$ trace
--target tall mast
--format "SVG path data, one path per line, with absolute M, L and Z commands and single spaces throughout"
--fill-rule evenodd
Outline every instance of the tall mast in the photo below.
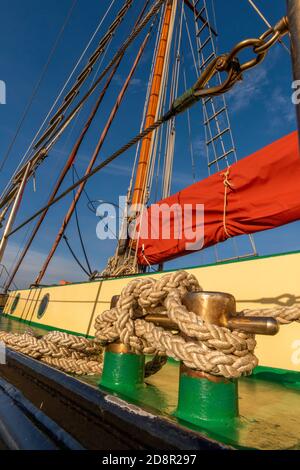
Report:
M 98 142 L 85 173 L 86 176 L 91 173 L 97 158 L 112 124 L 121 104 L 133 76 L 136 70 L 145 49 L 151 33 L 148 32 L 139 50 L 128 76 L 113 107 L 107 122 Z M 60 228 L 54 243 L 43 266 L 38 276 L 35 281 L 36 285 L 40 284 L 45 274 L 50 262 L 54 255 L 75 210 L 77 204 L 85 188 L 86 182 L 84 182 L 78 188 L 73 201 L 70 206 L 68 211 Z
M 159 104 L 159 99 L 161 95 L 163 79 L 163 73 L 165 64 L 167 47 L 173 9 L 176 3 L 172 0 L 168 0 L 165 8 L 160 39 L 159 41 L 156 60 L 154 67 L 153 77 L 144 127 L 145 129 L 152 125 L 155 121 Z M 153 135 L 149 134 L 142 142 L 139 161 L 137 168 L 137 171 L 135 185 L 133 190 L 132 203 L 134 207 L 144 204 L 146 189 L 148 172 L 151 155 L 151 151 Z
M 287 0 L 288 13 L 290 34 L 291 34 L 292 50 L 292 54 L 294 74 L 294 80 L 300 80 L 300 0 Z M 300 133 L 300 104 L 298 104 L 297 107 L 298 127 Z

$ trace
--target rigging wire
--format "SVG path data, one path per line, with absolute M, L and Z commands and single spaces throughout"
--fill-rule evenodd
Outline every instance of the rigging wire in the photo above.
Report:
M 176 133 L 176 119 L 175 117 L 167 124 L 167 133 L 165 151 L 165 160 L 163 182 L 163 199 L 169 196 L 171 192 L 171 188 L 173 168 Z M 171 85 L 169 100 L 169 107 L 178 95 L 180 73 L 181 59 L 182 31 L 183 21 L 184 3 L 182 3 L 182 7 L 180 15 L 180 20 L 177 32 L 177 47 L 175 40 L 174 49 L 174 62 L 172 74 Z
M 140 25 L 139 23 L 140 19 L 145 10 L 146 6 L 148 3 L 147 1 L 140 15 L 135 27 L 138 28 L 133 30 L 133 32 L 130 39 L 133 40 L 136 35 L 143 27 L 149 20 L 153 15 L 154 14 L 152 13 L 158 9 L 158 5 L 161 4 L 161 0 L 160 0 L 151 11 L 143 21 Z M 123 55 L 121 55 L 117 53 L 118 60 L 116 62 L 115 68 L 117 67 L 118 61 L 119 63 Z M 94 88 L 93 84 L 95 80 L 93 80 L 93 82 L 90 88 Z M 127 48 L 129 43 L 130 45 L 130 41 L 127 41 Z M 81 111 L 81 107 L 78 111 L 78 115 Z M 115 62 L 114 59 L 110 62 L 113 63 Z M 107 66 L 105 70 L 108 70 L 108 66 Z M 110 42 L 109 41 L 108 48 L 110 44 Z M 99 78 L 97 80 L 99 83 Z M 124 45 L 123 48 L 125 50 Z M 148 36 L 149 38 L 149 33 Z
M 259 8 L 254 2 L 253 0 L 248 0 L 249 5 L 252 7 L 265 24 L 270 28 L 272 28 L 272 26 L 265 16 Z M 279 42 L 289 55 L 291 55 L 291 52 L 285 43 L 280 39 Z
M 43 207 L 13 230 L 8 234 L 8 238 L 17 232 L 41 214 L 47 209 L 51 207 L 57 203 L 65 197 L 75 189 L 93 177 L 97 173 L 131 148 L 135 146 L 140 141 L 157 129 L 165 122 L 170 119 L 170 113 L 167 114 L 159 118 L 155 123 L 144 130 L 134 137 L 124 145 L 108 157 L 95 167 L 92 171 L 81 178 L 75 184 L 70 186 L 60 194 L 50 203 Z
M 188 24 L 186 16 L 185 10 L 183 10 L 183 13 L 185 24 L 188 40 L 193 60 L 193 64 L 195 72 L 195 76 L 198 77 L 198 71 L 197 62 L 195 54 L 194 49 L 192 42 L 191 35 Z
M 136 38 L 149 22 L 157 13 L 160 9 L 162 5 L 166 0 L 156 0 L 156 2 L 151 9 L 146 15 L 133 29 L 129 36 L 116 53 L 100 76 L 96 81 L 91 90 L 87 92 L 67 117 L 64 117 L 64 121 L 48 139 L 43 148 L 36 151 L 36 153 L 32 156 L 30 161 L 35 163 L 35 165 L 40 164 L 41 150 L 45 157 L 49 151 L 61 136 L 69 125 L 73 120 L 90 96 L 94 93 L 102 79 L 108 72 L 118 62 Z M 9 199 L 13 197 L 12 195 L 15 188 L 13 187 L 8 193 L 3 196 L 0 205 L 2 207 L 9 202 Z M 20 169 L 19 176 L 21 171 Z
M 88 272 L 84 267 L 76 255 L 72 248 L 66 235 L 63 235 L 63 238 L 72 256 L 76 262 L 85 274 L 86 274 L 89 278 L 91 273 Z
M 147 90 L 145 100 L 143 111 L 143 114 L 140 126 L 140 133 L 143 130 L 145 123 L 147 112 L 147 110 L 149 103 L 151 88 L 151 84 L 153 80 L 155 61 L 158 49 L 159 39 L 161 32 L 163 21 L 163 17 L 161 14 L 159 21 L 154 50 L 154 54 L 153 54 L 151 66 L 150 73 L 147 86 Z M 136 172 L 141 142 L 139 142 L 136 149 L 134 162 L 132 170 L 130 182 L 128 190 L 128 199 L 131 199 L 133 186 L 134 178 Z
M 190 111 L 188 108 L 187 113 L 187 120 L 188 132 L 190 148 L 190 153 L 192 168 L 192 173 L 193 181 L 195 184 L 196 180 L 196 169 L 194 151 L 194 147 L 192 139 L 191 120 Z M 183 70 L 184 86 L 186 90 L 187 88 L 187 82 L 185 64 Z
M 31 225 L 26 232 L 24 238 L 19 246 L 18 252 L 11 265 L 9 272 L 9 279 L 6 285 L 6 288 L 10 286 L 13 272 L 16 274 L 18 268 L 19 261 L 17 261 L 22 250 L 28 243 L 30 236 L 29 231 L 30 233 Z M 91 88 L 95 81 L 108 51 L 111 43 L 109 43 L 108 47 L 104 54 L 94 75 L 92 82 L 90 86 Z M 66 150 L 71 138 L 73 132 L 76 125 L 76 120 L 75 120 L 72 127 L 68 132 L 67 138 L 63 146 L 62 153 Z M 53 174 L 57 169 L 59 164 L 54 167 L 56 168 L 50 172 Z M 82 111 L 82 109 L 78 114 L 77 119 Z M 59 180 L 57 177 L 56 184 L 57 184 Z M 52 176 L 48 181 L 52 181 Z M 47 196 L 45 203 L 47 202 L 48 198 Z
M 58 102 L 66 89 L 68 85 L 85 56 L 89 48 L 99 31 L 101 27 L 113 6 L 116 0 L 112 0 L 111 4 L 97 26 L 96 29 L 92 35 L 84 49 L 74 67 L 67 79 L 58 95 L 38 130 L 32 140 L 21 160 L 12 176 L 8 182 L 2 193 L 6 192 L 21 166 L 26 160 L 36 140 L 40 134 L 45 125 Z
M 40 89 L 48 70 L 52 60 L 57 50 L 63 35 L 68 24 L 71 18 L 75 8 L 79 0 L 73 0 L 73 1 L 69 10 L 62 26 L 59 32 L 45 64 L 35 86 L 19 122 L 15 133 L 10 144 L 6 153 L 3 157 L 0 167 L 0 172 L 2 171 L 10 155 L 13 148 L 22 128 L 25 121 L 31 109 L 33 103 Z
M 216 13 L 215 0 L 212 0 L 211 4 L 213 20 L 213 26 L 215 31 L 217 31 L 217 18 Z M 219 44 L 219 35 L 217 34 L 215 38 L 216 44 L 216 51 L 218 54 Z
M 76 197 L 75 190 L 73 190 L 73 199 L 75 204 L 75 208 L 74 213 L 75 211 L 75 217 L 76 225 L 80 242 L 82 250 L 90 275 L 91 275 L 93 271 L 92 271 L 90 263 L 88 258 L 87 253 L 83 239 L 83 238 L 79 222 L 78 210 L 76 201 Z M 72 175 L 73 185 L 75 182 L 75 176 L 77 173 L 75 169 L 75 165 L 73 163 L 72 168 Z
M 96 213 L 97 208 L 94 207 L 94 203 L 98 202 L 99 201 L 92 200 L 88 194 L 88 193 L 86 189 L 87 188 L 83 188 L 83 192 L 85 195 L 88 201 L 87 207 L 91 212 Z M 79 180 L 80 177 L 76 168 L 75 164 L 72 165 L 73 170 L 75 173 L 78 180 Z

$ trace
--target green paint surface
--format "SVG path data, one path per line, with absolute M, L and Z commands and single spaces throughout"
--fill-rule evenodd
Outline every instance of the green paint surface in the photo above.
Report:
M 254 369 L 252 374 L 248 379 L 265 380 L 271 382 L 278 383 L 285 387 L 297 390 L 300 390 L 300 372 L 288 370 L 267 367 L 265 366 L 259 366 Z
M 145 386 L 144 385 L 145 357 L 142 355 L 107 352 L 106 350 L 104 358 L 104 366 L 102 376 L 100 381 L 100 385 L 115 391 L 125 391 L 123 392 Z
M 300 450 L 300 394 L 298 386 L 300 374 L 290 371 L 258 367 L 251 378 L 240 378 L 238 386 L 239 410 L 239 417 L 235 418 L 208 421 L 202 420 L 189 421 L 177 415 L 179 386 L 179 363 L 171 360 L 160 372 L 147 379 L 144 386 L 140 381 L 142 376 L 141 369 L 132 369 L 135 359 L 131 357 L 131 366 L 125 370 L 126 380 L 133 374 L 132 382 L 137 386 L 122 387 L 112 389 L 110 380 L 111 395 L 117 396 L 129 403 L 136 405 L 155 416 L 159 415 L 205 436 L 238 449 L 283 450 Z M 0 315 L 0 329 L 17 333 L 22 333 L 26 328 L 25 324 Z M 195 409 L 199 412 L 199 407 L 196 407 L 198 398 L 192 390 L 187 387 L 185 392 L 189 395 L 188 404 L 192 414 Z M 95 388 L 99 387 L 100 376 L 88 377 L 76 378 Z M 206 404 L 206 410 L 210 410 L 217 405 L 216 394 L 213 401 L 213 395 Z M 108 366 L 115 367 L 114 363 L 120 359 L 111 357 Z M 45 334 L 45 330 L 38 328 L 33 328 L 37 334 Z M 184 385 L 194 386 L 190 381 Z M 115 378 L 116 384 L 121 379 Z M 111 373 L 107 368 L 107 374 Z
M 31 321 L 25 320 L 24 319 L 7 314 L 1 314 L 2 322 L 3 325 L 5 319 L 7 319 L 10 324 L 12 325 L 11 321 L 20 323 L 21 324 L 40 330 L 41 334 L 45 334 L 50 331 L 58 331 L 73 335 L 82 337 L 83 336 L 89 339 L 93 339 L 94 337 L 93 336 L 85 335 L 81 333 L 72 331 L 51 326 Z
M 179 391 L 178 407 L 176 412 L 176 416 L 191 423 L 203 425 L 208 422 L 218 422 L 232 420 L 238 416 L 238 388 L 237 381 L 232 381 L 216 383 L 203 378 L 199 378 L 191 377 L 186 374 L 182 374 L 180 378 Z

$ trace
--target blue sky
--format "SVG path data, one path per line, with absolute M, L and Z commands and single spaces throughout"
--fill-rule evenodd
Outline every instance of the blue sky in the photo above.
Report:
M 0 107 L 0 159 L 5 154 L 27 103 L 72 2 L 71 0 L 0 0 L 2 23 L 0 33 L 0 80 L 5 80 L 7 87 L 7 104 Z M 296 129 L 295 113 L 291 101 L 291 72 L 290 57 L 281 46 L 277 44 L 259 67 L 245 75 L 245 79 L 227 97 L 232 127 L 239 159 Z M 78 0 L 69 22 L 37 96 L 10 155 L 9 160 L 0 174 L 0 188 L 4 187 L 8 178 L 16 166 L 104 13 L 112 0 Z M 146 86 L 154 43 L 154 36 L 150 42 L 99 157 L 99 161 L 109 155 L 138 131 L 145 98 Z M 93 103 L 92 99 L 72 128 L 50 153 L 46 162 L 37 171 L 37 188 L 34 194 L 32 183 L 28 184 L 17 224 L 43 205 L 71 149 L 75 139 Z M 214 0 L 219 34 L 217 45 L 220 53 L 229 51 L 235 43 L 245 38 L 259 36 L 265 29 L 265 25 L 250 8 L 247 0 Z M 20 287 L 32 282 L 53 241 L 71 199 L 68 197 L 51 210 L 16 280 Z M 119 195 L 126 195 L 135 150 L 128 152 L 88 183 L 87 189 L 91 199 L 117 202 Z M 99 136 L 124 80 L 128 73 L 142 39 L 142 36 L 130 49 L 123 62 L 89 134 L 80 151 L 76 166 L 79 173 L 83 173 Z M 79 204 L 80 220 L 93 269 L 103 269 L 107 257 L 113 253 L 114 245 L 113 241 L 99 241 L 96 236 L 97 218 L 87 209 L 85 196 Z M 299 236 L 300 222 L 285 227 L 256 235 L 255 239 L 260 255 L 300 249 Z M 186 116 L 181 116 L 177 123 L 177 135 L 172 193 L 177 191 L 193 182 L 187 134 Z M 45 282 L 55 282 L 62 278 L 75 281 L 85 279 L 62 242 L 50 266 Z M 191 111 L 193 142 L 196 154 L 197 180 L 207 176 L 203 146 L 204 135 L 200 103 Z M 143 0 L 136 0 L 125 21 L 121 26 L 109 52 L 110 56 L 125 38 L 143 4 Z M 285 14 L 285 0 L 255 0 L 272 24 Z M 214 262 L 214 250 L 210 249 L 168 264 L 168 268 Z M 11 239 L 6 255 L 5 262 L 10 269 L 19 250 L 29 233 L 26 228 Z M 189 86 L 195 82 L 195 76 L 186 37 L 183 43 Z M 91 52 L 123 2 L 117 0 L 88 52 Z M 77 253 L 81 256 L 75 225 L 73 220 L 66 232 Z M 64 188 L 71 183 L 71 174 L 66 180 Z M 191 18 L 190 12 L 186 10 L 187 17 Z M 181 82 L 180 93 L 184 90 Z

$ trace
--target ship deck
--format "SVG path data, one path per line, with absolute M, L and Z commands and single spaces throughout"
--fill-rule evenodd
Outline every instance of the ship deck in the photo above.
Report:
M 152 419 L 152 428 L 164 429 L 166 447 L 188 449 L 199 448 L 201 442 L 206 443 L 208 447 L 213 444 L 238 449 L 259 449 L 263 450 L 280 449 L 300 449 L 300 411 L 299 402 L 300 384 L 297 380 L 299 376 L 286 373 L 282 375 L 261 370 L 249 378 L 244 378 L 239 381 L 239 395 L 240 417 L 229 424 L 197 427 L 185 422 L 178 420 L 175 416 L 178 392 L 179 368 L 177 363 L 170 361 L 158 374 L 147 380 L 146 385 L 125 396 L 98 387 L 99 377 L 87 377 L 75 378 L 54 370 L 33 360 L 16 353 L 10 352 L 10 364 L 0 367 L 0 376 L 9 381 L 14 376 L 11 369 L 11 361 L 26 361 L 20 367 L 38 368 L 40 374 L 51 377 L 50 388 L 56 389 L 58 381 L 62 380 L 71 387 L 83 386 L 84 393 L 90 394 L 97 400 L 104 397 L 106 404 L 119 407 L 137 418 L 148 421 Z M 42 403 L 46 411 L 47 394 L 41 389 L 40 396 L 36 390 L 33 399 L 27 385 L 23 387 L 19 377 L 14 384 L 29 400 L 33 400 L 35 407 Z M 19 322 L 0 316 L 0 330 L 22 333 L 27 327 Z M 167 434 L 174 435 L 174 429 L 186 434 L 186 447 L 180 447 L 179 443 L 171 445 Z M 42 335 L 48 332 L 42 329 L 33 328 L 37 334 Z M 125 429 L 129 414 L 123 423 Z M 55 412 L 51 419 L 57 420 Z

